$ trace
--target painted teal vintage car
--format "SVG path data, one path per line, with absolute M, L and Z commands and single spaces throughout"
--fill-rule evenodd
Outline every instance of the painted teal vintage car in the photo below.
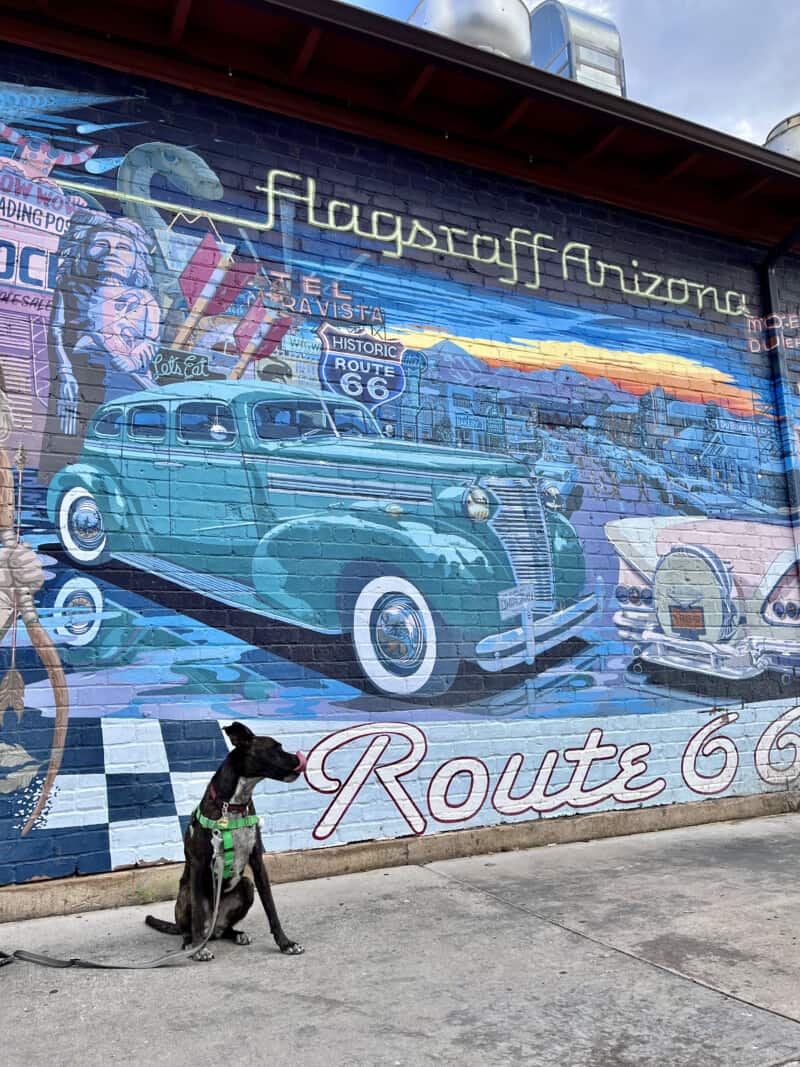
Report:
M 279 384 L 212 381 L 161 387 L 133 394 L 98 408 L 88 428 L 80 461 L 61 469 L 49 485 L 48 510 L 66 554 L 76 564 L 95 567 L 112 557 L 229 605 L 320 632 L 350 634 L 357 663 L 367 682 L 380 693 L 401 698 L 442 693 L 450 687 L 464 659 L 493 672 L 522 663 L 575 635 L 598 608 L 597 595 L 586 591 L 585 559 L 575 530 L 563 515 L 542 506 L 536 484 L 524 466 L 496 455 L 388 440 L 367 408 L 357 402 Z

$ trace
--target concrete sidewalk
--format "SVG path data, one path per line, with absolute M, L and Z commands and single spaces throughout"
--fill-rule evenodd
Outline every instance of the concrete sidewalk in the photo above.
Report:
M 244 926 L 255 938 L 249 949 L 215 942 L 216 960 L 148 972 L 49 971 L 20 961 L 0 970 L 4 1066 L 124 1064 L 292 1064 L 301 1067 L 387 1067 L 432 1064 L 550 1067 L 765 1067 L 800 1063 L 800 995 L 798 945 L 800 878 L 800 817 L 779 816 L 746 822 L 726 823 L 277 886 L 276 896 L 285 929 L 308 949 L 299 959 L 280 956 L 255 908 Z M 179 943 L 142 925 L 147 910 L 170 918 L 169 903 L 0 926 L 0 949 L 24 948 L 64 957 L 150 960 Z

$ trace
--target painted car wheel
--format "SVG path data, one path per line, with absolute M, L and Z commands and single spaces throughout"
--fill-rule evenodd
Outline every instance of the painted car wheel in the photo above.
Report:
M 58 590 L 53 605 L 53 631 L 55 635 L 69 645 L 80 647 L 90 644 L 97 636 L 102 625 L 103 599 L 101 590 L 91 578 L 76 576 L 65 582 Z
M 62 546 L 72 561 L 84 565 L 97 565 L 108 559 L 107 536 L 102 514 L 92 494 L 82 487 L 76 486 L 66 491 L 60 501 L 58 513 L 58 531 Z
M 356 600 L 353 613 L 352 640 L 358 662 L 368 681 L 376 690 L 387 695 L 405 697 L 444 692 L 453 683 L 459 664 L 456 659 L 443 657 L 441 624 L 437 625 L 434 615 L 422 593 L 408 580 L 395 576 L 379 576 L 364 584 Z

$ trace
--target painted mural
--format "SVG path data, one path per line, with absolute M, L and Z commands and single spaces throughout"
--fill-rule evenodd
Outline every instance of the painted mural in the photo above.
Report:
M 800 772 L 778 766 L 800 690 L 800 589 L 775 396 L 752 271 L 744 265 L 715 282 L 704 259 L 693 273 L 664 273 L 650 240 L 626 255 L 597 249 L 566 216 L 526 227 L 523 196 L 505 221 L 473 207 L 449 214 L 434 205 L 441 191 L 401 184 L 390 198 L 365 161 L 363 186 L 268 134 L 252 133 L 246 160 L 217 118 L 179 142 L 163 135 L 165 89 L 103 85 L 103 93 L 38 83 L 35 76 L 0 86 L 0 653 L 0 842 L 8 847 L 2 882 L 180 857 L 180 829 L 226 745 L 220 727 L 236 718 L 312 749 L 305 785 L 271 798 L 275 847 L 298 847 L 480 822 L 778 787 Z M 655 715 L 668 716 L 673 747 L 659 743 Z

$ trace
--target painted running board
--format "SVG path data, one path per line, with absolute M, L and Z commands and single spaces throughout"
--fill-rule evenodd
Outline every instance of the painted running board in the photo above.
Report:
M 258 597 L 253 588 L 239 582 L 218 576 L 201 573 L 145 553 L 123 552 L 112 554 L 113 558 L 128 565 L 151 574 L 226 605 L 320 633 L 338 633 L 339 631 L 318 627 L 278 613 L 271 609 Z

